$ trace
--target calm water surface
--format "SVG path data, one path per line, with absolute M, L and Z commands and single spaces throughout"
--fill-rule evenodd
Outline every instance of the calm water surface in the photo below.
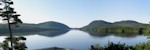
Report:
M 28 46 L 28 50 L 31 50 L 45 48 L 56 47 L 69 48 L 79 50 L 89 50 L 90 46 L 94 44 L 101 44 L 103 46 L 107 44 L 109 42 L 120 43 L 118 42 L 124 43 L 128 45 L 134 45 L 138 43 L 148 42 L 146 41 L 150 40 L 145 36 L 141 35 L 129 36 L 122 36 L 110 35 L 100 36 L 96 36 L 89 34 L 89 33 L 78 30 L 71 30 L 67 32 L 59 32 L 61 33 L 60 35 L 58 31 L 55 35 L 54 32 L 50 33 L 51 32 L 47 31 L 40 32 L 37 34 L 34 33 L 29 35 L 25 35 L 26 39 L 27 37 L 26 44 Z M 0 36 L 0 40 L 1 38 L 0 42 L 2 42 L 6 36 Z

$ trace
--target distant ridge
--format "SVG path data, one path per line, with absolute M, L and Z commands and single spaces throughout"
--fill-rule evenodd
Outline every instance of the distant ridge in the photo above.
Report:
M 38 26 L 50 27 L 54 28 L 63 29 L 70 29 L 67 25 L 57 22 L 53 21 L 49 21 L 47 22 L 39 23 Z
M 101 20 L 96 20 L 92 22 L 88 25 L 90 26 L 91 25 L 97 26 L 102 25 L 108 25 L 112 24 L 112 23 Z
M 114 24 L 143 24 L 135 21 L 129 20 L 128 20 L 125 20 L 116 22 L 112 23 Z
M 102 27 L 106 26 L 110 26 L 112 23 L 101 20 L 96 20 L 94 21 L 93 21 L 86 26 L 85 26 L 82 28 L 83 30 L 86 29 L 94 28 L 98 26 L 102 26 Z
M 127 20 L 119 21 L 112 23 L 101 20 L 96 20 L 92 22 L 88 25 L 81 28 L 79 29 L 85 31 L 89 31 L 102 32 L 109 32 L 110 33 L 115 32 L 120 33 L 124 32 L 129 33 L 134 33 L 145 32 L 149 32 L 149 29 L 150 25 L 149 24 L 145 24 L 141 23 L 131 20 Z
M 18 24 L 19 27 L 14 26 L 16 25 L 11 25 L 12 29 L 12 30 L 14 33 L 17 32 L 36 32 L 40 31 L 53 30 L 69 30 L 70 29 L 67 25 L 57 22 L 51 21 L 47 21 L 49 22 L 46 22 L 38 24 L 27 24 L 29 23 Z M 8 28 L 7 24 L 0 24 L 0 31 L 1 29 L 0 33 L 8 33 L 7 28 L 8 30 Z
M 82 28 L 91 27 L 89 28 L 100 26 L 104 27 L 107 26 L 107 27 L 112 26 L 136 26 L 139 25 L 137 26 L 142 25 L 147 25 L 149 24 L 145 24 L 137 22 L 132 20 L 128 20 L 118 21 L 113 23 L 104 21 L 105 20 L 97 20 L 93 21 L 88 25 Z

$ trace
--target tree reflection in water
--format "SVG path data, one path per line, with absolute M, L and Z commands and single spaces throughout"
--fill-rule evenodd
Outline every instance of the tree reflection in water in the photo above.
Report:
M 26 50 L 27 48 L 27 47 L 24 41 L 27 39 L 24 37 L 11 37 L 13 38 L 8 37 L 6 38 L 5 39 L 1 44 L 0 42 L 1 49 L 6 50 Z M 13 47 L 12 45 L 12 48 L 10 42 L 11 44 L 11 38 L 12 40 Z

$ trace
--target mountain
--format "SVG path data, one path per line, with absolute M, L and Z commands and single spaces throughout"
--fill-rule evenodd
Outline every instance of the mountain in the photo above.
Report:
M 81 30 L 86 31 L 90 31 L 99 32 L 97 33 L 101 32 L 105 32 L 109 33 L 116 32 L 123 33 L 121 32 L 132 33 L 137 33 L 142 32 L 146 31 L 144 32 L 148 31 L 148 29 L 150 26 L 149 24 L 145 24 L 130 20 L 119 21 L 117 22 L 112 23 L 101 20 L 97 20 L 90 23 L 90 24 L 81 28 Z
M 38 26 L 48 27 L 60 29 L 71 29 L 69 27 L 64 24 L 58 22 L 50 21 L 49 22 L 39 23 Z
M 124 20 L 124 21 L 114 22 L 113 25 L 117 25 L 117 26 L 124 26 L 124 27 L 143 27 L 144 26 L 144 27 L 149 24 L 138 23 L 140 22 L 132 21 L 132 20 Z M 144 25 L 145 25 L 145 26 Z
M 114 22 L 114 24 L 143 24 L 135 21 L 129 20 L 128 20 L 124 20 L 122 21 Z
M 141 26 L 145 25 L 145 26 L 149 24 L 145 24 L 141 23 L 135 21 L 129 20 L 120 21 L 112 23 L 101 20 L 96 20 L 92 22 L 88 25 L 82 28 L 91 27 L 89 28 L 98 27 L 103 27 L 116 26 L 128 27 Z
M 63 24 L 58 22 L 55 22 L 51 21 L 53 22 L 49 21 L 51 22 L 46 22 L 38 24 L 28 24 L 26 23 L 20 24 L 19 23 L 17 28 L 16 25 L 11 25 L 12 31 L 13 33 L 17 33 L 30 32 L 38 32 L 42 31 L 55 30 L 68 30 L 69 28 L 69 27 Z M 0 33 L 8 33 L 9 32 L 8 29 L 8 24 L 0 24 Z
M 107 27 L 111 25 L 112 23 L 101 20 L 96 20 L 92 22 L 86 26 L 80 29 L 86 30 L 87 29 L 92 29 L 99 26 L 103 27 L 107 26 Z
M 93 26 L 107 26 L 111 24 L 112 24 L 112 23 L 101 20 L 96 20 L 92 22 L 87 26 L 95 27 Z

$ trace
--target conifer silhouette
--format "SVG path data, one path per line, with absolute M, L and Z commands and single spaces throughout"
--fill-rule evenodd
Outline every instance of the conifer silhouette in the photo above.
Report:
M 21 15 L 17 14 L 16 10 L 15 12 L 14 9 L 14 8 L 10 6 L 14 4 L 13 1 L 9 0 L 0 0 L 0 5 L 5 6 L 2 8 L 0 8 L 0 17 L 4 18 L 3 19 L 3 21 L 7 21 L 8 25 L 9 33 L 10 33 L 10 37 L 6 38 L 1 45 L 2 45 L 3 49 L 6 50 L 11 50 L 16 49 L 21 50 L 19 49 L 23 50 L 25 49 L 21 49 L 24 48 L 26 48 L 25 43 L 21 43 L 18 41 L 22 40 L 26 40 L 26 38 L 22 37 L 13 37 L 11 26 L 12 25 L 16 25 L 16 27 L 18 23 L 24 23 L 17 17 Z M 11 46 L 10 48 L 9 46 L 9 41 Z M 22 48 L 20 47 L 22 46 Z

